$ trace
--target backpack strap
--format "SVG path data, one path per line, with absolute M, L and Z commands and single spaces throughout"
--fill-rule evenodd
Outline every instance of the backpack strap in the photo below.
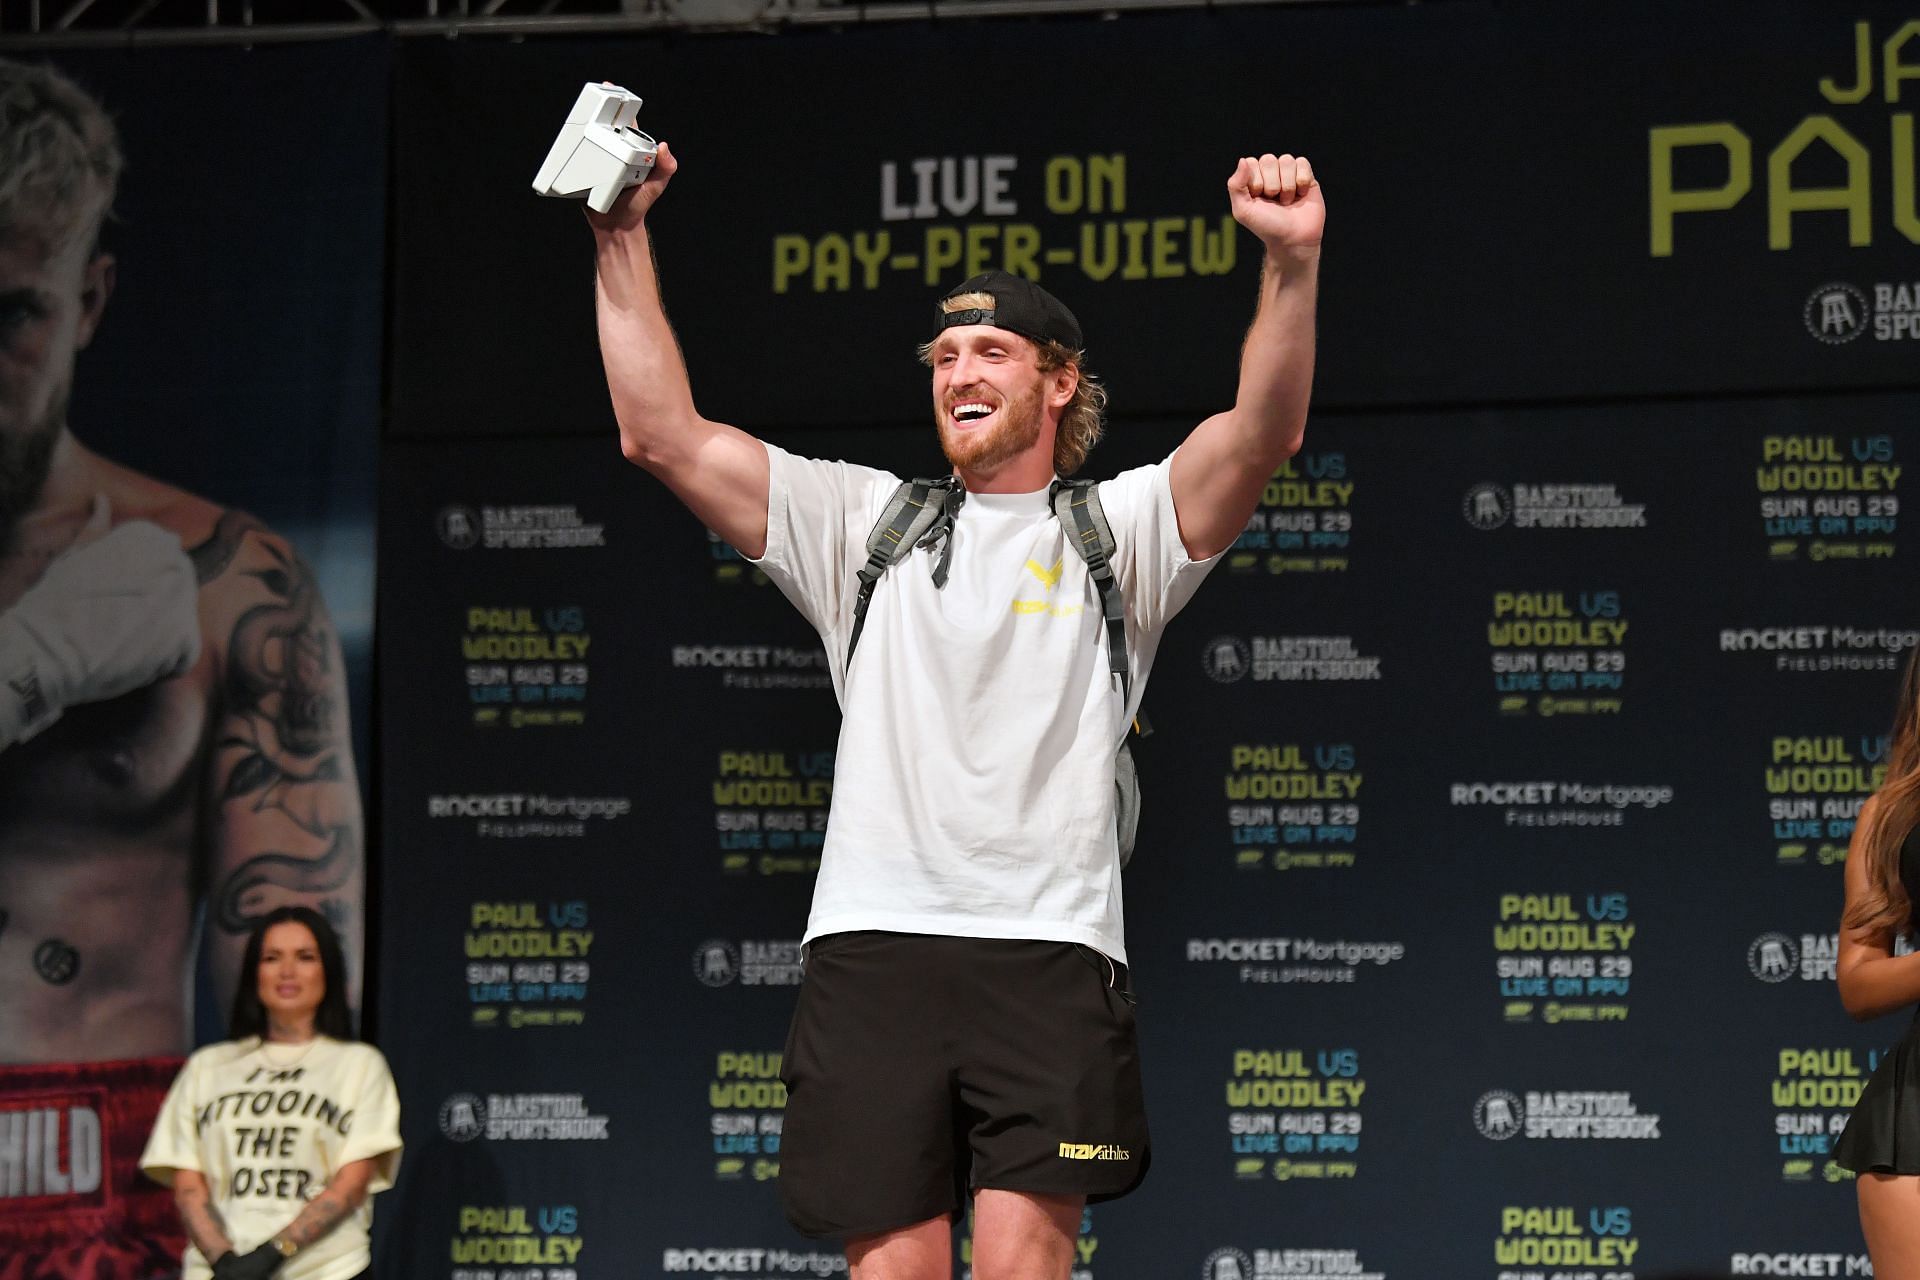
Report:
M 1120 682 L 1124 700 L 1130 693 L 1130 673 L 1127 660 L 1123 601 L 1111 563 L 1117 545 L 1098 496 L 1098 483 L 1085 480 L 1056 480 L 1050 493 L 1054 512 L 1069 536 L 1067 540 L 1086 564 L 1100 598 L 1107 635 L 1110 671 Z
M 944 587 L 950 565 L 952 522 L 966 494 L 957 476 L 938 479 L 914 479 L 899 483 L 867 539 L 868 562 L 855 573 L 860 582 L 847 654 L 849 667 L 863 629 L 873 589 L 885 572 L 917 546 L 941 542 L 941 553 L 932 571 L 936 588 Z

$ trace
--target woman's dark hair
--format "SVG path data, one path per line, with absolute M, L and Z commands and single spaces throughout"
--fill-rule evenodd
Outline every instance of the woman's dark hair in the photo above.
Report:
M 247 941 L 229 1021 L 229 1034 L 234 1040 L 256 1035 L 264 1038 L 268 1029 L 266 1011 L 258 993 L 258 972 L 265 933 L 276 924 L 291 922 L 306 926 L 314 938 L 323 969 L 324 992 L 315 1016 L 315 1031 L 338 1040 L 354 1039 L 347 999 L 347 976 L 343 952 L 337 933 L 321 914 L 305 906 L 285 906 L 275 909 L 257 921 Z

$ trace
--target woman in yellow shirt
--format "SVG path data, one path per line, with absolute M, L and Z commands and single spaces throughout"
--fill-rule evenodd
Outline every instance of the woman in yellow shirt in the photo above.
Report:
M 370 1266 L 371 1195 L 392 1185 L 401 1152 L 398 1100 L 392 1076 L 380 1051 L 352 1038 L 344 961 L 337 936 L 321 914 L 304 907 L 282 907 L 264 916 L 250 935 L 230 1021 L 231 1039 L 200 1049 L 189 1058 L 168 1093 L 140 1163 L 146 1174 L 171 1187 L 189 1238 L 181 1280 L 353 1280 Z

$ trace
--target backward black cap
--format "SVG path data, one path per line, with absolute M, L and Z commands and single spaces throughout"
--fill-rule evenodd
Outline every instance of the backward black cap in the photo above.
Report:
M 936 305 L 936 330 L 971 324 L 984 324 L 999 327 L 1036 341 L 1059 343 L 1075 353 L 1085 346 L 1080 325 L 1071 311 L 1054 296 L 1025 278 L 994 269 L 969 278 L 943 296 L 942 301 L 964 294 L 978 292 L 993 296 L 995 304 L 992 308 L 966 309 L 950 313 Z

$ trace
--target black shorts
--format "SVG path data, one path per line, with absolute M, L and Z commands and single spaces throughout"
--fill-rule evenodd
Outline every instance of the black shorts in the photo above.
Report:
M 812 942 L 782 1069 L 789 1093 L 783 1129 L 780 1188 L 787 1215 L 798 1231 L 817 1238 L 865 1235 L 963 1211 L 972 1191 L 983 1188 L 1110 1199 L 1129 1193 L 1144 1178 L 1150 1158 L 1134 1020 L 1124 967 L 1079 944 L 861 932 L 830 935 Z

